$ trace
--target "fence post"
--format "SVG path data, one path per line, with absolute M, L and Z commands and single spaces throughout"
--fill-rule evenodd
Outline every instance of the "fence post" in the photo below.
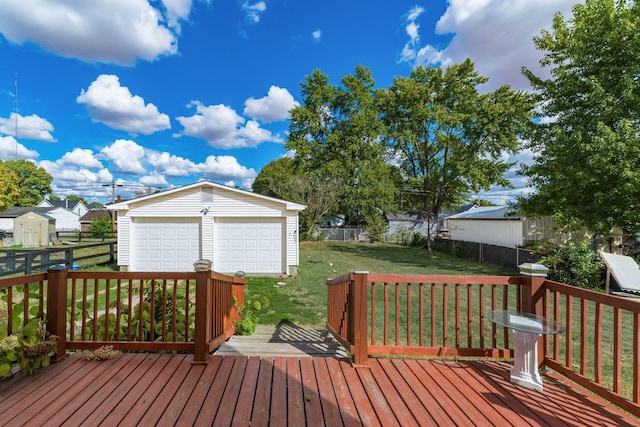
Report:
M 349 308 L 349 334 L 351 335 L 349 341 L 355 346 L 355 351 L 353 356 L 355 365 L 366 365 L 368 357 L 368 282 L 368 271 L 353 271 L 353 279 L 350 283 L 350 294 L 352 298 Z
M 66 355 L 66 341 L 67 337 L 66 324 L 67 286 L 68 271 L 65 265 L 56 265 L 48 269 L 47 276 L 47 310 L 46 314 L 47 318 L 46 328 L 49 333 L 58 337 L 56 352 L 52 359 L 52 363 L 62 360 Z
M 519 266 L 520 272 L 522 279 L 522 312 L 535 314 L 539 316 L 543 315 L 544 294 L 545 290 L 543 284 L 546 279 L 548 268 L 541 264 L 529 263 L 524 263 Z M 540 367 L 544 364 L 544 357 L 546 350 L 545 345 L 546 341 L 540 336 L 538 340 L 538 363 Z
M 200 269 L 200 265 L 198 260 L 194 266 L 196 270 L 195 322 L 194 343 L 194 351 L 193 364 L 206 364 L 208 360 L 208 352 L 209 354 L 208 342 L 212 325 L 211 311 L 212 307 L 212 293 L 210 263 L 208 269 Z
M 539 315 L 543 315 L 543 305 L 544 289 L 542 285 L 546 278 L 548 272 L 548 268 L 541 264 L 529 263 L 524 263 L 519 266 L 520 272 L 522 279 L 522 311 Z

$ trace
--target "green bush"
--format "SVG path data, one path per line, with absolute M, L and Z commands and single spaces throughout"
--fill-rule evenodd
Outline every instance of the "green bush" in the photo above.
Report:
M 540 258 L 539 262 L 546 266 L 549 270 L 548 279 L 584 288 L 597 288 L 600 283 L 601 271 L 604 267 L 603 263 L 596 252 L 590 249 L 587 243 L 568 243 L 549 249 L 547 253 Z
M 247 300 L 244 306 L 239 309 L 241 319 L 234 322 L 236 335 L 251 335 L 254 333 L 259 320 L 258 313 L 269 306 L 269 299 L 265 297 L 260 301 L 256 300 Z M 234 305 L 238 303 L 234 296 Z

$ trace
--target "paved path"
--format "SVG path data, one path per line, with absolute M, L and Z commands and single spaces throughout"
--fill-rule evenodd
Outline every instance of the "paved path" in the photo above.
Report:
M 302 356 L 315 357 L 348 357 L 346 350 L 325 330 L 319 330 L 306 328 L 287 322 L 282 322 L 276 326 L 258 325 L 254 334 L 250 336 L 242 336 L 234 335 L 215 352 L 216 355 L 251 356 L 293 356 L 298 357 Z

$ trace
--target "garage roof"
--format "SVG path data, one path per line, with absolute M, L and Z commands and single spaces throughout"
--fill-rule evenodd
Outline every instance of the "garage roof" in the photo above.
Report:
M 107 208 L 111 210 L 125 210 L 130 209 L 132 204 L 139 202 L 146 201 L 158 197 L 170 195 L 182 191 L 199 187 L 210 187 L 242 194 L 261 199 L 286 205 L 286 210 L 301 211 L 307 207 L 301 204 L 291 202 L 275 198 L 262 195 L 245 190 L 219 184 L 206 180 L 200 180 L 195 183 L 183 186 L 177 187 L 164 191 L 136 198 L 107 205 Z

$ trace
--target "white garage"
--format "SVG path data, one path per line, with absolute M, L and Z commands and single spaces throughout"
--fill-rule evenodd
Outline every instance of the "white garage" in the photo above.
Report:
M 211 260 L 215 271 L 226 273 L 242 272 L 260 274 L 296 274 L 299 261 L 298 214 L 305 206 L 205 181 L 200 182 L 159 193 L 109 205 L 108 209 L 118 211 L 118 264 L 122 270 L 137 271 L 192 271 L 194 262 L 200 259 Z

